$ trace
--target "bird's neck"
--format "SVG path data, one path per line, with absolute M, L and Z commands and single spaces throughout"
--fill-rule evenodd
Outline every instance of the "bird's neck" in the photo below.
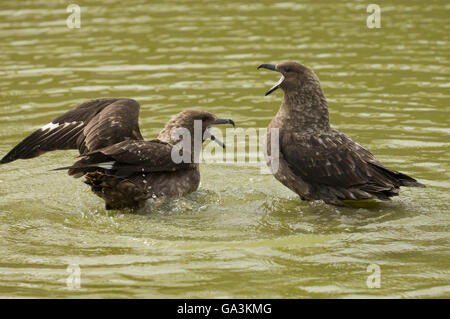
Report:
M 189 154 L 187 155 L 190 159 L 190 163 L 197 163 L 199 162 L 203 144 L 202 135 L 197 136 L 191 129 L 188 129 L 174 125 L 167 125 L 160 133 L 158 137 L 158 140 L 172 145 L 183 151 L 183 154 Z M 183 160 L 187 160 L 187 158 L 183 157 Z
M 328 106 L 326 99 L 321 88 L 316 86 L 299 88 L 296 90 L 286 90 L 284 96 L 282 104 L 279 111 L 279 115 L 284 117 L 288 120 L 290 125 L 295 126 L 300 130 L 322 131 L 330 129 Z

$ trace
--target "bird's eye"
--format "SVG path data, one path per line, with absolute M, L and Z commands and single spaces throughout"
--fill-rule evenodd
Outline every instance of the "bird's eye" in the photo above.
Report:
M 288 73 L 292 71 L 292 69 L 290 68 L 285 68 L 285 72 Z

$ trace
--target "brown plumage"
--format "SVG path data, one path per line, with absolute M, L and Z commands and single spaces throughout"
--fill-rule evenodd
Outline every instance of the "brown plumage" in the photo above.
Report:
M 140 132 L 138 123 L 139 105 L 135 100 L 123 98 L 109 98 L 88 101 L 63 114 L 33 133 L 22 141 L 0 160 L 0 165 L 19 159 L 29 159 L 46 152 L 56 150 L 79 149 L 81 159 L 70 166 L 57 169 L 67 169 L 69 174 L 77 178 L 85 175 L 85 183 L 89 185 L 94 193 L 105 200 L 106 209 L 138 208 L 142 206 L 149 197 L 175 197 L 185 195 L 198 189 L 200 179 L 199 167 L 193 149 L 209 138 L 224 146 L 222 142 L 215 137 L 211 129 L 212 125 L 229 123 L 234 125 L 234 121 L 227 119 L 218 119 L 215 115 L 205 111 L 189 110 L 179 113 L 169 121 L 156 139 L 145 141 Z M 177 162 L 172 161 L 172 150 L 182 138 L 176 131 L 181 128 L 186 129 L 190 132 L 191 153 L 186 157 L 190 160 Z M 201 132 L 194 133 L 195 121 L 199 121 Z
M 421 187 L 426 187 L 414 179 L 402 173 L 386 168 L 365 148 L 346 135 L 330 127 L 327 102 L 322 90 L 319 80 L 312 70 L 295 62 L 284 62 L 277 65 L 263 64 L 257 68 L 264 68 L 281 73 L 282 77 L 266 94 L 267 95 L 280 88 L 284 91 L 283 101 L 279 110 L 268 127 L 267 136 L 267 161 L 270 168 L 278 159 L 278 169 L 272 172 L 276 179 L 296 193 L 304 200 L 322 200 L 327 203 L 341 206 L 346 204 L 342 200 L 355 200 L 370 199 L 389 200 L 390 197 L 398 195 L 400 186 Z M 271 154 L 271 129 L 279 129 L 279 154 Z

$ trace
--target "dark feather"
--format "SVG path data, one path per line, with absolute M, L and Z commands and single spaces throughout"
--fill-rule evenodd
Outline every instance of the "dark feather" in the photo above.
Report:
M 69 175 L 78 175 L 84 171 L 86 173 L 102 167 L 103 163 L 114 163 L 110 169 L 104 169 L 110 173 L 119 177 L 126 178 L 137 173 L 162 172 L 171 172 L 176 170 L 193 168 L 195 164 L 187 163 L 175 163 L 172 160 L 172 145 L 156 140 L 145 141 L 133 140 L 128 140 L 88 153 L 84 154 L 82 159 L 76 162 L 73 166 L 61 168 L 62 169 L 69 169 Z
M 203 133 L 213 125 L 229 123 L 235 125 L 232 120 L 219 119 L 214 114 L 199 110 L 186 110 L 176 115 L 169 121 L 156 139 L 144 141 L 140 132 L 138 122 L 139 104 L 131 99 L 100 99 L 84 103 L 60 116 L 26 138 L 9 152 L 0 163 L 7 163 L 15 160 L 35 157 L 45 152 L 53 150 L 78 149 L 81 155 L 79 160 L 72 165 L 59 168 L 54 170 L 68 170 L 68 174 L 76 178 L 86 176 L 85 182 L 90 185 L 93 192 L 105 200 L 107 209 L 135 208 L 143 205 L 146 199 L 156 196 L 172 197 L 181 196 L 194 191 L 198 188 L 200 180 L 198 163 L 192 163 L 193 155 L 189 154 L 190 163 L 177 163 L 172 160 L 172 152 L 175 144 L 179 155 L 183 150 L 178 150 L 178 140 L 173 140 L 174 132 L 182 128 L 194 131 L 195 121 L 202 121 L 202 133 L 199 137 L 199 142 L 203 142 Z M 193 146 L 196 134 L 191 135 L 188 142 Z
M 292 172 L 306 182 L 310 184 L 312 188 L 320 197 L 336 204 L 336 200 L 355 200 L 371 198 L 387 200 L 392 196 L 398 195 L 399 186 L 408 186 L 425 187 L 414 179 L 404 174 L 386 168 L 366 149 L 344 134 L 332 129 L 330 131 L 312 134 L 285 133 L 282 137 L 281 143 L 282 147 L 281 151 Z
M 139 104 L 135 101 L 131 99 L 118 99 L 109 98 L 93 100 L 81 104 L 73 109 L 58 117 L 33 133 L 17 145 L 7 154 L 0 160 L 0 164 L 8 163 L 18 159 L 26 159 L 35 157 L 48 151 L 58 150 L 77 149 L 82 153 L 117 143 L 127 139 L 142 139 L 139 129 L 138 122 Z

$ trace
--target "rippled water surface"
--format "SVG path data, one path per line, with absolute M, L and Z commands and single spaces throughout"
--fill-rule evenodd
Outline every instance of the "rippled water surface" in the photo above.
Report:
M 85 100 L 101 97 L 132 97 L 141 103 L 140 129 L 146 138 L 153 138 L 172 115 L 186 108 L 201 108 L 233 120 L 242 128 L 265 128 L 279 107 L 282 91 L 265 98 L 263 93 L 279 78 L 271 72 L 255 71 L 258 64 L 294 60 L 312 67 L 319 76 L 329 103 L 332 124 L 370 149 L 385 165 L 412 175 L 427 185 L 426 189 L 404 189 L 398 199 L 369 208 L 336 208 L 319 202 L 305 203 L 268 174 L 261 174 L 260 166 L 211 163 L 201 166 L 202 182 L 198 191 L 178 200 L 154 202 L 138 213 L 106 212 L 101 201 L 83 183 L 51 168 L 72 164 L 75 151 L 49 153 L 35 159 L 0 166 L 0 297 L 144 297 L 149 298 L 184 297 L 342 298 L 353 297 L 450 297 L 449 193 L 450 11 L 449 1 L 382 1 L 381 29 L 366 28 L 366 2 L 362 1 L 209 1 L 81 1 L 81 29 L 70 29 L 65 25 L 67 1 L 0 1 L 0 151 L 1 156 L 32 131 Z M 375 263 L 381 270 L 381 288 L 367 288 L 368 266 Z M 80 265 L 81 289 L 68 289 L 68 265 Z

